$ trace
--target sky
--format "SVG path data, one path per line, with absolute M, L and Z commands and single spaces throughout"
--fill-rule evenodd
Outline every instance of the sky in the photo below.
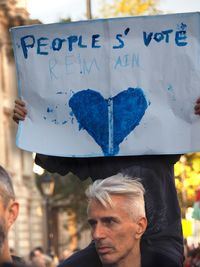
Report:
M 54 1 L 46 0 L 27 0 L 27 7 L 30 14 L 31 18 L 36 18 L 40 20 L 44 23 L 51 23 L 58 22 L 60 18 L 65 18 L 70 17 L 74 21 L 78 20 L 82 20 L 86 18 L 86 0 L 58 0 Z M 165 13 L 180 13 L 187 12 L 200 11 L 200 0 L 160 0 L 158 7 L 161 10 Z M 99 15 L 99 10 L 101 6 L 102 0 L 91 0 L 92 8 L 92 13 L 95 17 Z M 111 0 L 107 0 L 108 2 Z

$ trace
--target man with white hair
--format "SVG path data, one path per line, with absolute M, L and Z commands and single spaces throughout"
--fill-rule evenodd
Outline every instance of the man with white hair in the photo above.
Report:
M 10 177 L 3 167 L 0 166 L 0 264 L 10 262 L 22 262 L 18 257 L 12 256 L 11 256 L 9 248 L 8 239 L 8 233 L 11 226 L 12 226 L 16 219 L 18 215 L 19 205 L 17 201 L 15 199 L 15 194 L 13 188 L 12 182 Z
M 95 244 L 96 250 L 99 256 L 102 266 L 123 267 L 141 267 L 142 265 L 140 246 L 140 241 L 142 236 L 145 231 L 147 225 L 147 221 L 145 213 L 144 196 L 144 190 L 143 186 L 138 179 L 132 179 L 121 174 L 118 174 L 103 180 L 96 180 L 88 189 L 86 193 L 89 201 L 88 206 L 88 221 L 91 227 L 91 233 Z M 94 266 L 97 265 L 93 262 Z

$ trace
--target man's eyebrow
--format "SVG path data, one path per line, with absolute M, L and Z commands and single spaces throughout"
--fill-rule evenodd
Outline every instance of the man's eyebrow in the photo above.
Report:
M 111 221 L 118 222 L 121 220 L 117 217 L 111 216 L 105 216 L 100 218 L 99 217 L 100 221 L 105 222 Z M 97 220 L 92 218 L 89 218 L 88 221 L 89 224 L 91 225 L 97 222 Z
M 120 222 L 120 219 L 118 217 L 112 216 L 105 216 L 98 219 L 100 220 L 100 221 L 104 223 L 109 222 Z M 89 223 L 96 223 L 96 220 L 95 219 L 91 219 Z
M 112 216 L 104 216 L 106 217 L 102 217 L 101 220 L 104 221 L 118 221 L 120 220 L 116 217 Z

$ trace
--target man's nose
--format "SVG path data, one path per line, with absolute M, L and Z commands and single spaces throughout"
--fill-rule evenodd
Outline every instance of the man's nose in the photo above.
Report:
M 92 236 L 93 240 L 97 240 L 105 238 L 105 231 L 104 227 L 100 224 L 97 224 L 93 230 L 92 232 Z

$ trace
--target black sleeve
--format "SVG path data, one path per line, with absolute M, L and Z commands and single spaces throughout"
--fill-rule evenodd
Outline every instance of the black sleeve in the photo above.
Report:
M 105 157 L 83 158 L 73 158 L 65 157 L 49 156 L 38 154 L 36 156 L 35 163 L 53 174 L 55 172 L 61 175 L 65 175 L 70 172 L 76 175 L 82 180 L 86 179 L 90 177 L 94 180 L 99 179 L 103 179 L 107 177 L 111 176 L 119 172 L 123 169 L 134 165 L 149 166 L 149 165 L 155 168 L 161 165 L 174 165 L 179 159 L 181 155 L 157 155 L 135 156 L 127 156 Z
M 71 172 L 76 175 L 82 180 L 87 179 L 90 175 L 89 176 L 88 165 L 88 159 L 86 158 L 72 158 L 64 157 L 50 156 L 38 154 L 36 154 L 35 163 L 49 172 L 53 173 L 57 173 L 63 176 Z

